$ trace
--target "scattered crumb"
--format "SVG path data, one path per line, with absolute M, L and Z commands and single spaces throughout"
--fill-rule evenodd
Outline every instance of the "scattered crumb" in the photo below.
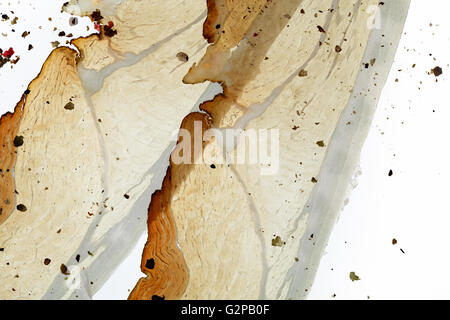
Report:
M 304 77 L 308 76 L 308 72 L 306 70 L 302 69 L 302 71 L 301 69 L 298 75 L 300 77 Z
M 441 67 L 437 66 L 430 71 L 437 77 L 441 75 L 442 75 L 443 71 Z
M 65 264 L 61 264 L 60 269 L 61 273 L 65 275 L 70 275 L 70 271 L 69 273 L 67 266 Z
M 178 52 L 176 56 L 180 61 L 184 62 L 188 62 L 189 58 L 187 54 L 183 52 L 179 52 L 179 54 Z
M 283 242 L 279 236 L 277 236 L 273 239 L 272 240 L 272 246 L 281 247 L 286 243 L 284 242 Z
M 359 281 L 360 279 L 361 278 L 354 273 L 356 272 L 350 272 L 349 276 L 350 278 L 353 282 L 355 281 Z

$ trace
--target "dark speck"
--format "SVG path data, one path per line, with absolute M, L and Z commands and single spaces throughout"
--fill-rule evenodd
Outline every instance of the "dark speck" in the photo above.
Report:
M 24 137 L 22 136 L 17 136 L 15 137 L 13 142 L 15 147 L 19 147 L 23 145 L 24 143 Z
M 176 56 L 180 61 L 184 62 L 188 62 L 189 58 L 189 57 L 186 53 L 182 52 L 179 52 Z
M 16 207 L 18 211 L 25 212 L 27 211 L 27 207 L 25 205 L 21 204 L 18 204 L 20 205 L 16 205 L 18 206 Z
M 74 110 L 75 107 L 73 103 L 72 102 L 68 102 L 64 107 L 64 109 L 69 110 Z
M 443 71 L 441 70 L 443 69 L 438 66 L 436 67 L 433 69 L 432 68 L 432 73 L 437 77 L 441 75 L 442 75 Z
M 70 271 L 69 273 L 67 266 L 65 264 L 61 264 L 60 269 L 61 273 L 65 275 L 70 275 Z
M 151 270 L 154 269 L 155 265 L 155 262 L 153 258 L 152 259 L 148 259 L 146 262 L 145 268 L 146 266 L 146 268 Z

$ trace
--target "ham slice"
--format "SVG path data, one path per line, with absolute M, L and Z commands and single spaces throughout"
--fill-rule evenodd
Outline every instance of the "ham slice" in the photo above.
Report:
M 0 122 L 0 170 L 0 229 L 0 298 L 5 299 L 64 299 L 89 298 L 104 284 L 147 227 L 148 239 L 143 252 L 141 270 L 148 276 L 138 281 L 129 299 L 304 299 L 311 284 L 331 228 L 341 207 L 381 89 L 391 65 L 410 1 L 402 0 L 382 5 L 377 1 L 296 0 L 120 1 L 71 1 L 63 8 L 71 14 L 90 15 L 98 8 L 97 24 L 112 26 L 118 33 L 109 37 L 106 32 L 73 41 L 77 51 L 64 47 L 54 50 L 12 114 L 3 115 Z M 258 158 L 256 162 L 224 161 L 250 152 L 252 133 L 258 133 Z M 223 145 L 219 134 L 231 129 L 237 135 Z M 373 27 L 372 21 L 380 11 L 382 19 L 379 29 Z M 260 142 L 270 146 L 262 153 Z M 381 50 L 380 43 L 392 43 Z M 380 35 L 390 29 L 385 38 Z

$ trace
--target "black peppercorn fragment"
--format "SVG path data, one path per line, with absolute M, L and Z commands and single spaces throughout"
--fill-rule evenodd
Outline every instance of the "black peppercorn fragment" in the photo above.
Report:
M 74 26 L 78 24 L 78 18 L 76 17 L 71 17 L 69 20 L 69 24 L 70 26 Z
M 152 298 L 152 300 L 165 300 L 165 296 L 159 297 L 161 296 L 155 295 L 153 295 Z
M 22 136 L 16 136 L 14 139 L 13 143 L 15 147 L 19 147 L 23 145 L 24 143 L 24 137 Z
M 153 258 L 152 259 L 148 259 L 146 262 L 145 268 L 146 266 L 146 268 L 151 270 L 154 269 L 155 265 L 155 262 Z
M 16 205 L 18 206 L 16 207 L 18 211 L 22 212 L 26 212 L 27 211 L 27 207 L 25 205 L 21 204 L 18 204 L 20 205 Z
M 441 75 L 442 75 L 443 72 L 441 67 L 437 66 L 435 68 L 431 70 L 433 74 L 437 77 Z
M 44 265 L 49 265 L 51 263 L 51 259 L 47 258 L 44 260 Z

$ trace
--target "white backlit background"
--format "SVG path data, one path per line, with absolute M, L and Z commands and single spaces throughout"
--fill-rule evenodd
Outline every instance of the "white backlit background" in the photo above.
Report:
M 361 154 L 360 175 L 355 179 L 358 185 L 352 193 L 332 234 L 310 295 L 310 299 L 450 299 L 450 293 L 450 207 L 450 153 L 447 148 L 450 135 L 450 19 L 450 2 L 446 0 L 412 0 L 403 36 L 386 86 L 384 90 L 368 137 Z M 0 21 L 0 48 L 6 50 L 12 47 L 21 60 L 11 69 L 9 64 L 0 69 L 0 114 L 12 110 L 30 81 L 37 76 L 46 58 L 53 48 L 51 42 L 58 41 L 63 45 L 70 38 L 58 36 L 59 32 L 72 33 L 74 38 L 90 34 L 85 27 L 90 24 L 89 19 L 80 19 L 77 26 L 69 26 L 69 15 L 59 12 L 63 1 L 0 1 L 0 12 L 9 16 L 10 21 Z M 141 252 L 146 238 L 144 234 L 137 246 L 95 297 L 99 299 L 125 299 L 142 273 L 139 269 Z M 444 73 L 438 78 L 430 74 L 430 69 L 440 65 Z M 349 272 L 354 272 L 360 277 L 359 281 L 351 282 Z M 11 25 L 11 20 L 18 16 L 17 24 Z M 26 37 L 21 37 L 24 31 L 32 32 Z M 391 244 L 395 237 L 397 245 Z M 29 43 L 34 47 L 28 51 Z M 387 175 L 391 169 L 394 175 Z

